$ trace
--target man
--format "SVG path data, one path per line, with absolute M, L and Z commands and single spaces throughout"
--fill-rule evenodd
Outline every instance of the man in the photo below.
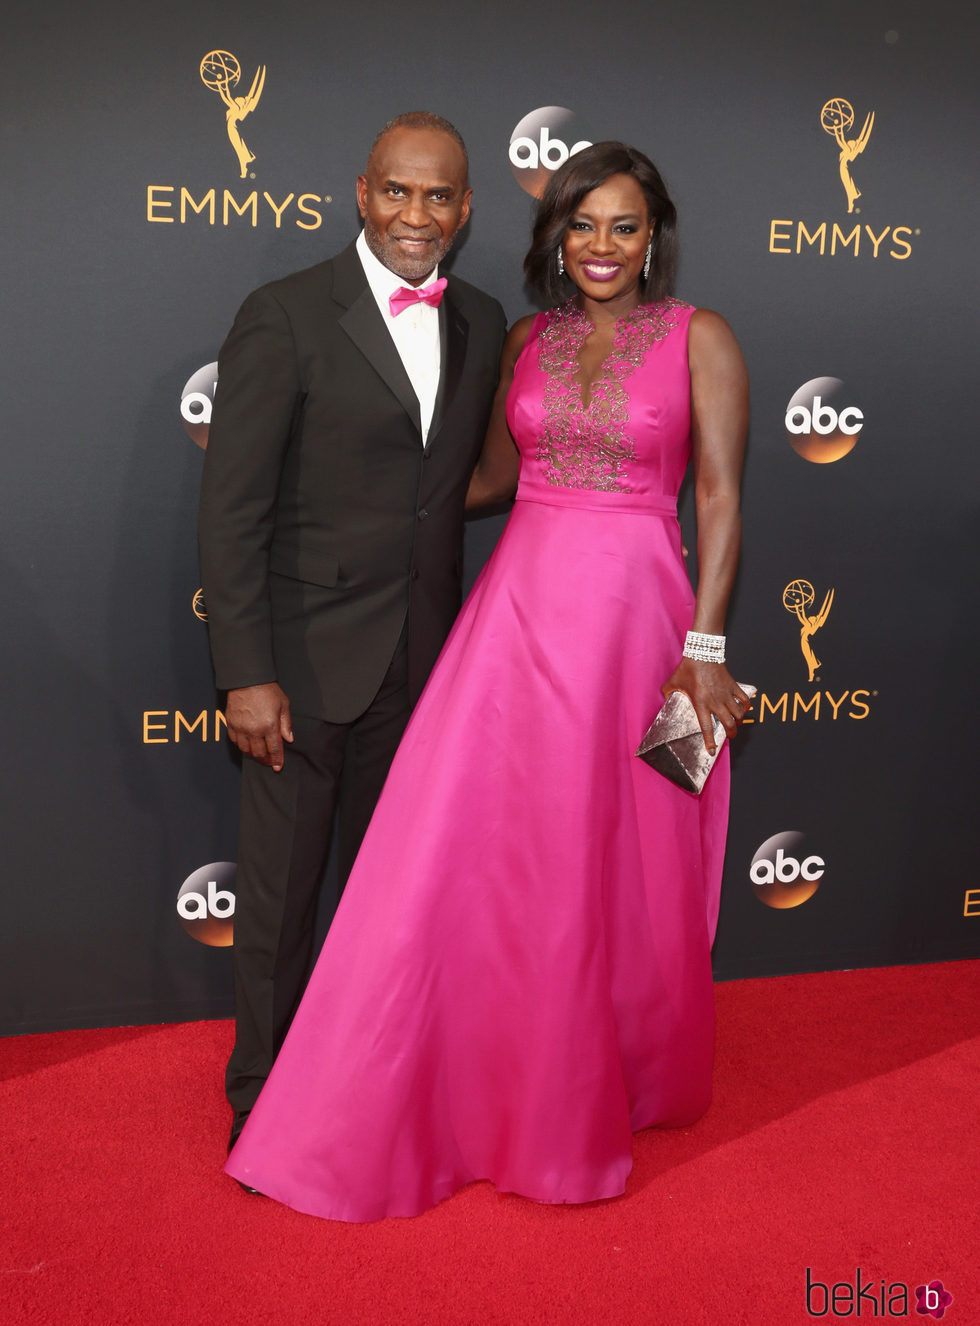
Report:
M 469 216 L 468 162 L 460 134 L 441 117 L 415 111 L 389 122 L 377 137 L 355 193 L 365 228 L 357 240 L 333 259 L 266 286 L 248 296 L 219 355 L 219 379 L 204 470 L 200 514 L 202 573 L 217 684 L 227 691 L 228 734 L 244 754 L 235 933 L 236 1040 L 225 1077 L 235 1141 L 279 1050 L 308 975 L 318 894 L 337 808 L 341 880 L 345 881 L 405 725 L 459 607 L 464 495 L 486 428 L 505 328 L 500 304 L 456 277 L 438 278 L 438 266 Z

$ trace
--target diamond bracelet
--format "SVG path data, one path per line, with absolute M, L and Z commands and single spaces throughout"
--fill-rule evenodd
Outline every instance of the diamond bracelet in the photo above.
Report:
M 686 637 L 683 653 L 683 657 L 696 661 L 702 662 L 725 663 L 725 635 L 715 635 L 692 631 L 688 631 Z

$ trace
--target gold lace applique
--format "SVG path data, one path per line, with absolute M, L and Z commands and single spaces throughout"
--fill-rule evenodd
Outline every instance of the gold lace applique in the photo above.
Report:
M 539 338 L 539 366 L 548 377 L 543 396 L 545 419 L 536 454 L 546 480 L 556 486 L 578 489 L 631 492 L 625 466 L 636 457 L 628 429 L 630 399 L 624 383 L 643 362 L 651 343 L 664 339 L 675 324 L 680 301 L 670 298 L 655 304 L 640 305 L 618 321 L 611 350 L 592 385 L 588 406 L 582 406 L 578 354 L 593 325 L 572 301 L 552 311 Z

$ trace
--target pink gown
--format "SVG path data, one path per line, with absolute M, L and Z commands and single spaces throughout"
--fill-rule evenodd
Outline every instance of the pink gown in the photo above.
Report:
M 589 324 L 571 305 L 537 316 L 516 367 L 507 416 L 521 455 L 520 486 L 506 529 L 461 612 L 404 737 L 313 976 L 272 1073 L 226 1166 L 227 1173 L 299 1211 L 350 1222 L 418 1214 L 475 1179 L 544 1203 L 586 1202 L 621 1194 L 632 1165 L 632 1130 L 694 1122 L 709 1104 L 713 1040 L 713 1000 L 709 954 L 716 921 L 728 810 L 727 750 L 719 759 L 700 798 L 680 790 L 632 754 L 662 702 L 660 687 L 678 662 L 694 607 L 676 520 L 676 496 L 690 456 L 689 306 L 671 300 L 638 309 L 618 323 L 615 344 L 585 409 L 573 374 Z

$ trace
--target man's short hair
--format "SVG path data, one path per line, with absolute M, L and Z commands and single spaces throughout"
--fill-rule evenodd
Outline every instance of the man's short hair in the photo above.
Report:
M 388 121 L 377 134 L 371 146 L 368 159 L 370 160 L 382 139 L 391 131 L 401 128 L 428 130 L 445 133 L 455 141 L 462 151 L 467 178 L 468 178 L 468 153 L 462 136 L 453 124 L 443 117 L 430 112 L 417 110 L 403 113 Z

